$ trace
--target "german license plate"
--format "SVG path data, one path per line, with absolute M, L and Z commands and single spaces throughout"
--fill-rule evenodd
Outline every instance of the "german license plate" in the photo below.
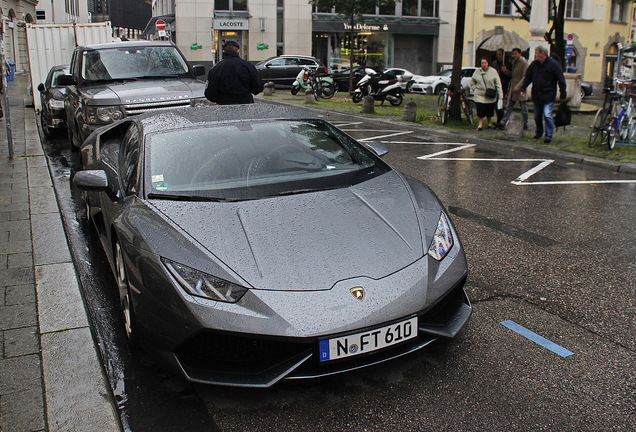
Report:
M 375 351 L 387 347 L 401 343 L 417 336 L 417 316 L 403 321 L 379 328 L 341 337 L 323 340 L 319 342 L 319 353 L 321 362 L 345 358 Z

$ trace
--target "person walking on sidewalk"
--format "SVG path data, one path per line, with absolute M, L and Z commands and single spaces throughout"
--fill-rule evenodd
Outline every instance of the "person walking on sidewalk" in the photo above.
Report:
M 557 84 L 560 92 L 560 100 L 564 101 L 567 95 L 566 88 L 566 83 L 561 66 L 557 61 L 550 57 L 547 48 L 540 46 L 535 49 L 535 59 L 528 68 L 520 90 L 521 97 L 525 97 L 527 87 L 532 83 L 532 99 L 534 107 L 534 116 L 536 128 L 534 138 L 539 139 L 544 135 L 544 121 L 545 123 L 545 134 L 544 143 L 550 143 L 552 139 L 554 128 L 553 110 L 557 92 Z
M 521 96 L 520 89 L 528 67 L 528 61 L 522 56 L 520 48 L 514 48 L 511 53 L 512 59 L 510 88 L 507 99 L 507 104 L 504 115 L 501 121 L 501 128 L 503 129 L 511 116 L 515 103 L 518 102 L 522 113 L 524 123 L 524 130 L 528 130 L 528 119 L 527 96 Z
M 240 58 L 239 54 L 240 48 L 239 43 L 233 40 L 227 40 L 223 46 L 223 59 L 210 70 L 208 74 L 206 88 L 204 94 L 207 99 L 220 105 L 233 104 L 248 104 L 254 102 L 253 96 L 263 91 L 264 85 L 254 65 Z
M 506 61 L 504 48 L 499 48 L 496 52 L 496 58 L 492 61 L 491 65 L 498 73 L 502 86 L 504 97 L 503 103 L 497 105 L 503 105 L 502 108 L 497 107 L 496 112 L 497 122 L 497 126 L 501 128 L 504 111 L 506 107 L 506 102 L 508 99 L 508 94 L 512 75 L 511 71 L 512 67 L 510 61 Z
M 500 101 L 503 99 L 503 92 L 501 82 L 497 71 L 491 67 L 487 58 L 483 57 L 480 61 L 480 68 L 476 69 L 471 78 L 471 88 L 474 94 L 474 101 L 476 105 L 478 121 L 478 126 L 477 131 L 483 130 L 483 119 L 485 116 L 487 121 L 486 125 L 488 129 L 495 129 L 491 124 L 491 117 L 493 117 L 498 97 Z

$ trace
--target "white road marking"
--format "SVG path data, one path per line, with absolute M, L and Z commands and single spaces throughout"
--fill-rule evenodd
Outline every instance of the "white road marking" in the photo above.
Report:
M 421 142 L 391 141 L 386 141 L 386 143 L 403 144 L 456 146 L 452 148 L 428 155 L 416 157 L 421 160 L 456 161 L 473 161 L 496 162 L 539 162 L 538 165 L 518 176 L 511 184 L 520 186 L 525 185 L 584 185 L 607 184 L 635 184 L 636 180 L 584 180 L 578 181 L 574 180 L 570 181 L 541 181 L 533 182 L 527 180 L 553 163 L 555 160 L 547 159 L 525 159 L 503 158 L 462 158 L 438 157 L 445 154 L 456 152 L 470 148 L 475 147 L 475 144 L 437 142 L 439 143 Z M 367 138 L 364 140 L 372 140 L 384 137 L 379 137 Z

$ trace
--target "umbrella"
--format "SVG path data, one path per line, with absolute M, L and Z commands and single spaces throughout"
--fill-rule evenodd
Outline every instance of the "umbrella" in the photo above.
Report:
M 529 43 L 514 32 L 503 32 L 503 28 L 499 34 L 498 30 L 500 29 L 495 28 L 496 33 L 485 41 L 480 47 L 482 49 L 491 51 L 495 51 L 501 48 L 505 51 L 510 51 L 514 48 L 518 48 L 522 51 L 524 51 L 530 47 Z

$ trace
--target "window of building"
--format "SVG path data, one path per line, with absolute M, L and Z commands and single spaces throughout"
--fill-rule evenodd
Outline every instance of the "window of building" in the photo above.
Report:
M 426 17 L 439 17 L 439 0 L 421 0 L 421 16 Z
M 611 22 L 618 23 L 626 23 L 627 21 L 626 17 L 628 9 L 629 3 L 622 0 L 612 0 L 611 12 L 611 16 L 610 18 Z
M 566 6 L 565 17 L 568 18 L 582 18 L 583 0 L 567 0 Z
M 248 4 L 247 0 L 215 0 L 214 5 L 216 10 L 223 11 L 227 10 L 240 11 L 247 11 Z
M 495 0 L 495 15 L 511 15 L 512 13 L 512 5 L 511 0 Z
M 418 16 L 419 14 L 419 1 L 417 0 L 402 0 L 401 4 L 402 10 L 402 16 Z

